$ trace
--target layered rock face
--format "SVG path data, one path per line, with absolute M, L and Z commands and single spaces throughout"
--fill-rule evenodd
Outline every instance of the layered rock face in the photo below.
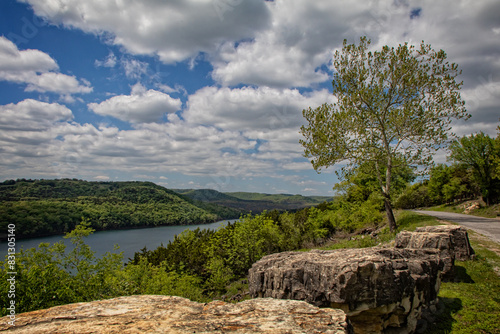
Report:
M 454 250 L 455 259 L 457 260 L 464 261 L 474 259 L 475 253 L 469 242 L 468 233 L 466 229 L 460 226 L 452 225 L 439 225 L 435 226 L 420 227 L 416 229 L 416 232 L 425 233 L 447 233 L 450 237 L 452 246 Z
M 438 250 L 445 264 L 442 274 L 445 280 L 451 280 L 454 276 L 454 263 L 455 259 L 462 261 L 472 259 L 475 253 L 470 245 L 467 230 L 459 226 L 449 225 L 441 225 L 437 226 L 420 227 L 414 232 L 402 231 L 395 237 L 395 247 L 400 248 L 421 249 L 430 248 Z
M 418 320 L 423 310 L 436 302 L 441 280 L 440 279 L 444 264 L 439 250 L 429 249 L 406 249 L 369 248 L 365 249 L 345 249 L 329 251 L 314 250 L 309 252 L 287 252 L 269 255 L 254 264 L 249 273 L 249 284 L 250 294 L 254 297 L 270 297 L 274 298 L 303 300 L 318 306 L 325 306 L 342 309 L 347 313 L 356 333 L 390 333 L 393 329 L 395 333 L 411 333 L 416 329 Z
M 143 295 L 123 297 L 107 300 L 65 305 L 17 315 L 16 327 L 8 327 L 6 318 L 0 319 L 0 331 L 9 329 L 9 333 L 73 333 L 77 334 L 94 333 L 108 334 L 113 333 L 166 333 L 170 334 L 199 333 L 298 333 L 328 333 L 332 334 L 351 333 L 345 313 L 341 310 L 329 309 L 320 309 L 304 302 L 288 300 L 256 299 L 233 304 L 216 301 L 207 304 L 197 303 L 181 297 Z
M 429 248 L 438 250 L 444 263 L 444 267 L 442 273 L 442 277 L 446 280 L 452 279 L 454 275 L 455 250 L 449 233 L 414 232 L 402 231 L 395 237 L 395 247 L 398 248 L 423 249 Z

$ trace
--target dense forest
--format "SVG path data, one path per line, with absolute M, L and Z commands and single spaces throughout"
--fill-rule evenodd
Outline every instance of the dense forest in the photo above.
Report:
M 72 179 L 50 180 L 9 180 L 0 184 L 0 230 L 6 231 L 7 224 L 16 224 L 18 238 L 68 233 L 83 219 L 88 220 L 94 230 L 105 230 L 166 225 L 180 225 L 208 223 L 222 219 L 239 218 L 241 211 L 216 205 L 199 205 L 188 198 L 181 197 L 177 193 L 150 182 L 90 182 Z

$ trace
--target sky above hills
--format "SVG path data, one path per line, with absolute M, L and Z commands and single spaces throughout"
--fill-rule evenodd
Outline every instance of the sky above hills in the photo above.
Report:
M 454 0 L 427 1 L 383 0 L 378 1 L 316 0 L 171 0 L 109 0 L 2 0 L 0 6 L 0 180 L 15 178 L 76 178 L 90 180 L 147 180 L 171 188 L 210 188 L 222 191 L 246 191 L 330 195 L 336 179 L 333 167 L 317 174 L 302 153 L 299 130 L 303 122 L 302 109 L 333 101 L 331 82 L 333 73 L 332 56 L 346 38 L 351 43 L 358 42 L 360 36 L 368 35 L 375 50 L 384 45 L 396 46 L 405 42 L 417 45 L 423 40 L 434 48 L 446 50 L 450 61 L 458 63 L 463 72 L 462 96 L 472 117 L 466 122 L 455 123 L 452 130 L 460 136 L 482 131 L 496 137 L 500 114 L 500 2 L 493 0 L 476 1 Z M 445 152 L 441 152 L 435 159 L 444 163 Z

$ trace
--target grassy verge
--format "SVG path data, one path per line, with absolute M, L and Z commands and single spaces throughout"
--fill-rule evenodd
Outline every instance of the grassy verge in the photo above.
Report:
M 492 242 L 486 241 L 489 245 L 485 249 L 485 240 L 476 235 L 470 234 L 471 243 L 477 255 L 476 259 L 471 261 L 456 262 L 456 270 L 457 276 L 454 282 L 447 282 L 442 284 L 440 290 L 440 308 L 434 325 L 425 334 L 437 334 L 452 333 L 456 334 L 475 333 L 500 333 L 500 278 L 497 271 L 500 266 L 500 256 L 496 253 L 491 251 L 489 247 L 496 248 L 500 247 Z
M 476 216 L 490 218 L 500 218 L 500 204 L 496 204 L 488 206 L 484 205 L 470 212 L 469 214 Z M 436 211 L 440 211 L 456 213 L 464 213 L 464 208 L 461 206 L 468 202 L 463 202 L 465 203 L 446 204 L 425 208 L 427 210 Z

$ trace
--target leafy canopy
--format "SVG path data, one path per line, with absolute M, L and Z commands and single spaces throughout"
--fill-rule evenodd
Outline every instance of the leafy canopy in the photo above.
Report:
M 446 53 L 442 50 L 437 52 L 423 42 L 417 47 L 405 43 L 397 48 L 385 46 L 379 51 L 369 51 L 370 42 L 366 37 L 362 37 L 358 46 L 344 42 L 342 52 L 335 52 L 333 63 L 336 71 L 333 82 L 333 94 L 339 101 L 333 104 L 325 104 L 315 109 L 310 108 L 302 111 L 309 124 L 300 128 L 305 140 L 300 141 L 305 149 L 305 156 L 313 158 L 311 162 L 316 171 L 347 159 L 352 167 L 368 161 L 381 164 L 391 163 L 394 157 L 400 155 L 409 165 L 429 165 L 432 160 L 432 154 L 446 143 L 452 119 L 469 118 L 459 93 L 462 82 L 456 82 L 454 78 L 461 73 L 457 65 L 446 62 Z
M 453 142 L 450 146 L 450 152 L 449 160 L 459 163 L 472 169 L 472 173 L 479 186 L 484 201 L 489 204 L 491 200 L 494 200 L 498 194 L 498 188 L 500 184 L 500 180 L 496 174 L 496 170 L 500 153 L 495 144 L 495 140 L 482 132 L 468 136 L 465 136 Z
M 333 82 L 333 93 L 339 102 L 332 104 L 325 104 L 315 109 L 310 108 L 302 111 L 309 124 L 300 128 L 305 140 L 300 141 L 305 149 L 305 156 L 312 158 L 311 162 L 316 171 L 347 160 L 347 167 L 343 168 L 344 173 L 366 163 L 371 165 L 378 182 L 380 192 L 383 196 L 390 227 L 393 232 L 396 227 L 391 201 L 394 169 L 401 165 L 413 166 L 431 166 L 433 153 L 447 143 L 450 126 L 452 119 L 468 118 L 467 114 L 459 92 L 462 82 L 456 83 L 455 78 L 461 73 L 457 65 L 446 62 L 446 53 L 442 50 L 437 52 L 423 42 L 419 47 L 411 46 L 406 43 L 397 48 L 385 46 L 379 51 L 369 51 L 370 42 L 366 37 L 362 37 L 358 46 L 344 42 L 342 51 L 337 51 L 332 62 L 336 70 Z

